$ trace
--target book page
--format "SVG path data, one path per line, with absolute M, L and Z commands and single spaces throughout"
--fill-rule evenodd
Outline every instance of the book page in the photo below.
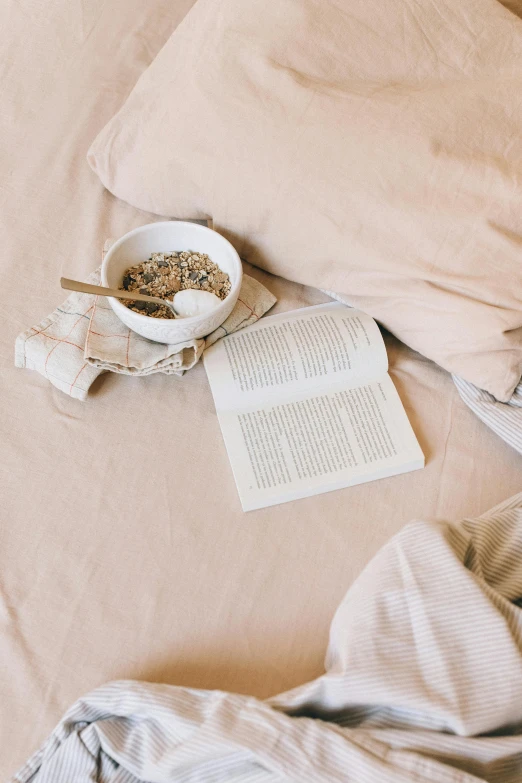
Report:
M 381 334 L 374 320 L 366 314 L 338 303 L 328 303 L 263 318 L 260 322 L 222 339 L 205 351 L 204 362 L 218 411 L 253 404 L 261 404 L 265 401 L 298 391 L 309 391 L 334 382 L 347 382 L 353 384 L 382 376 L 387 371 L 387 354 Z
M 386 373 L 381 379 L 358 386 L 331 385 L 312 395 L 301 394 L 260 406 L 249 406 L 237 411 L 218 411 L 219 420 L 244 511 L 267 506 L 401 473 L 423 467 L 424 459 L 391 378 Z

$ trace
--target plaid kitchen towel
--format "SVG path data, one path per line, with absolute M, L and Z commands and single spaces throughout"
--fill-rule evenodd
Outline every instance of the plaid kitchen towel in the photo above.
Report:
M 220 338 L 255 322 L 275 304 L 276 298 L 258 281 L 245 275 L 236 306 L 226 321 L 206 338 L 168 345 L 149 341 L 126 327 L 113 312 L 105 297 L 73 292 L 64 303 L 38 324 L 20 334 L 16 339 L 15 352 L 15 366 L 37 370 L 55 386 L 76 399 L 85 400 L 91 385 L 100 373 L 107 371 L 142 376 L 158 372 L 181 375 L 198 362 L 205 348 Z M 87 278 L 88 283 L 100 284 L 100 268 Z M 104 254 L 108 250 L 114 240 L 106 240 Z

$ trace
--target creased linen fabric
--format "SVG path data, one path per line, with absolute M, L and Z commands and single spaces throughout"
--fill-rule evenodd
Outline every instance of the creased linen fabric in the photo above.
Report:
M 316 680 L 265 702 L 246 696 L 127 681 L 102 686 L 73 705 L 43 747 L 13 779 L 12 783 L 120 782 L 197 783 L 292 781 L 303 783 L 354 781 L 367 783 L 515 783 L 522 775 L 522 492 L 481 517 L 456 523 L 417 521 L 409 524 L 376 555 L 348 592 L 337 611 L 331 627 L 325 674 Z

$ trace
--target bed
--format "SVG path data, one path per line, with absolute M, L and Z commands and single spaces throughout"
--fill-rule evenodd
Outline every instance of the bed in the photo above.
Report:
M 522 457 L 495 435 L 464 405 L 448 373 L 386 334 L 391 373 L 427 460 L 425 470 L 249 514 L 241 511 L 203 366 L 198 366 L 182 377 L 125 378 L 109 374 L 99 377 L 86 404 L 69 398 L 38 376 L 12 367 L 15 336 L 54 308 L 60 300 L 59 275 L 83 279 L 98 265 L 104 241 L 158 217 L 133 208 L 107 192 L 85 161 L 92 139 L 124 101 L 137 80 L 191 6 L 193 0 L 82 0 L 78 3 L 26 1 L 2 7 L 2 124 L 0 210 L 3 279 L 2 336 L 2 519 L 0 531 L 0 776 L 7 777 L 39 746 L 71 702 L 90 689 L 114 679 L 133 679 L 231 691 L 266 698 L 321 674 L 330 620 L 337 604 L 370 557 L 409 520 L 420 516 L 445 519 L 477 515 L 520 490 Z M 326 301 L 326 294 L 249 267 L 248 271 L 279 298 L 274 312 Z

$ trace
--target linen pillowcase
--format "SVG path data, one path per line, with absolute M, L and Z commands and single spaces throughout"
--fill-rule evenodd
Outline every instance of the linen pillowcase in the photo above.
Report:
M 522 101 L 522 21 L 495 0 L 429 0 L 370 3 L 366 0 L 198 0 L 115 116 L 94 141 L 87 159 L 106 187 L 117 196 L 142 209 L 162 215 L 212 215 L 217 226 L 251 262 L 286 278 L 342 294 L 346 301 L 366 311 L 411 347 L 506 402 L 522 375 Z

